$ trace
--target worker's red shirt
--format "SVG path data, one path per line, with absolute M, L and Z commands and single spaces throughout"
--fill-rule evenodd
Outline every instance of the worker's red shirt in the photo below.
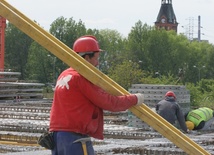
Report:
M 129 108 L 137 103 L 137 97 L 134 95 L 119 96 L 115 96 L 111 95 L 103 90 L 99 87 L 93 84 L 78 73 L 74 69 L 70 68 L 63 72 L 59 77 L 55 88 L 54 97 L 50 115 L 50 131 L 70 131 L 83 134 L 86 134 L 94 138 L 103 139 L 103 110 L 106 110 L 115 112 L 119 111 L 123 111 Z

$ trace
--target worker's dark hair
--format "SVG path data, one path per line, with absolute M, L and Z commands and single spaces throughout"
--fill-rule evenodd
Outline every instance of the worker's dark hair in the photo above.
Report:
M 199 130 L 203 128 L 205 124 L 205 121 L 201 121 L 198 125 L 198 126 L 193 129 L 195 130 Z

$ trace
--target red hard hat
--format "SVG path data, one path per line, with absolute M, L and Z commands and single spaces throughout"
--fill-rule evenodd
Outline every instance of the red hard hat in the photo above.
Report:
M 95 36 L 90 35 L 87 35 L 83 36 L 79 38 L 74 42 L 73 46 L 73 50 L 76 52 L 81 54 L 82 52 L 82 54 L 85 53 L 90 53 L 102 51 L 99 47 L 98 41 L 97 40 Z
M 173 93 L 175 92 L 169 91 L 165 94 L 165 97 L 171 97 L 169 96 L 176 98 L 176 95 Z

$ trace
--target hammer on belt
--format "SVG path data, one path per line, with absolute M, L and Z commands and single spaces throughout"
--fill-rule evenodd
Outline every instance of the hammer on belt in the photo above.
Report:
M 91 138 L 89 137 L 85 137 L 87 138 L 82 138 L 78 139 L 72 143 L 74 143 L 81 142 L 84 154 L 84 155 L 88 155 L 87 150 L 86 143 L 87 141 L 91 141 Z

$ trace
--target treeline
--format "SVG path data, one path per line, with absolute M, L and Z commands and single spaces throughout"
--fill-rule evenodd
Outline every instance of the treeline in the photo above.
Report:
M 122 86 L 127 89 L 134 83 L 139 83 L 185 85 L 187 86 L 191 93 L 191 104 L 194 106 L 202 105 L 206 106 L 213 107 L 214 89 L 214 82 L 213 78 L 214 74 L 214 45 L 207 42 L 190 41 L 182 34 L 177 34 L 173 31 L 157 30 L 152 26 L 150 26 L 139 21 L 132 27 L 127 37 L 125 37 L 116 30 L 105 29 L 101 30 L 87 28 L 81 20 L 77 21 L 73 20 L 73 18 L 67 19 L 63 17 L 59 17 L 51 24 L 49 32 L 71 48 L 75 40 L 80 36 L 88 34 L 95 35 L 99 41 L 100 47 L 106 51 L 101 53 L 99 69 L 117 82 Z M 43 83 L 55 83 L 57 76 L 68 66 L 48 51 L 8 22 L 6 30 L 5 63 L 5 68 L 10 69 L 17 72 L 21 72 L 20 80 L 32 80 Z

